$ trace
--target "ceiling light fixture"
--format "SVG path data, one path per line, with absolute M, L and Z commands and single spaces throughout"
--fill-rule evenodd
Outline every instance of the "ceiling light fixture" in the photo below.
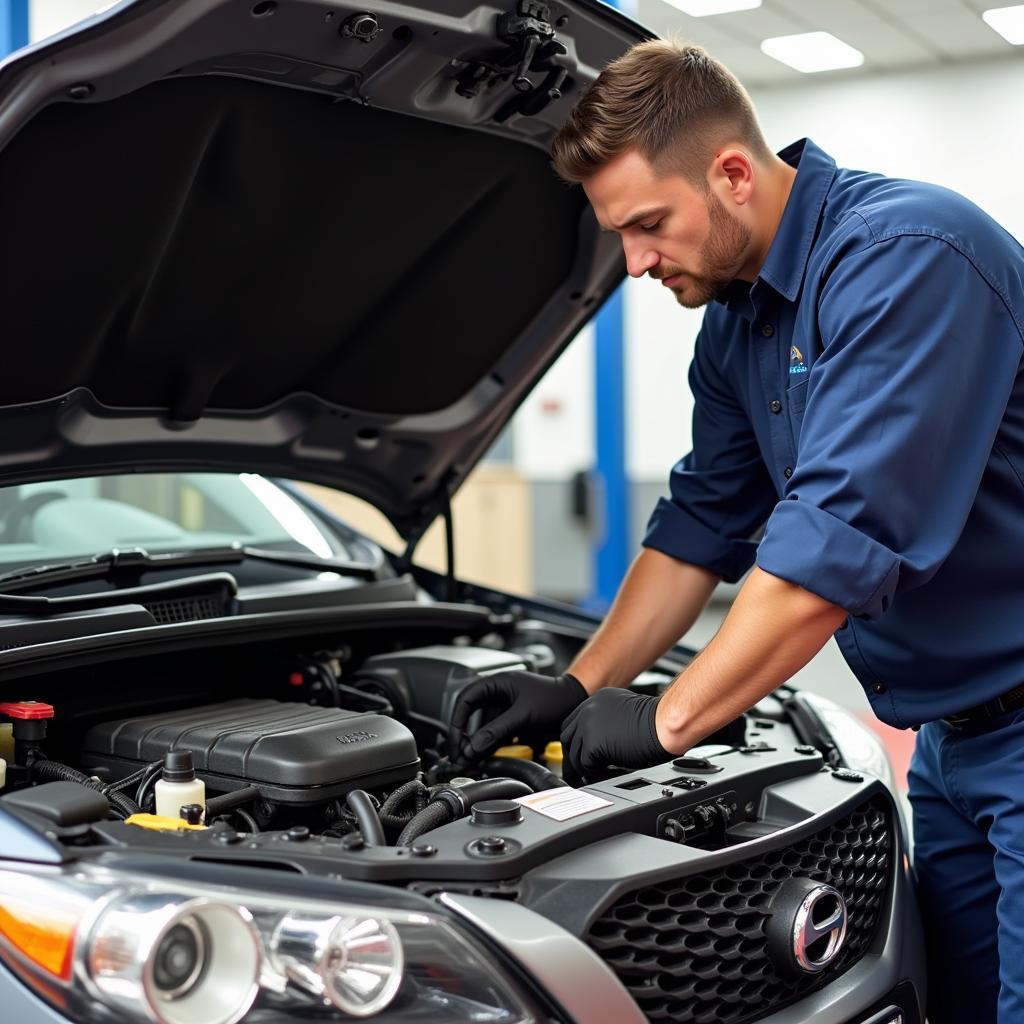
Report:
M 986 10 L 981 14 L 982 20 L 1012 45 L 1024 45 L 1024 5 L 1006 7 Z
M 670 5 L 680 10 L 691 17 L 702 17 L 755 9 L 761 6 L 762 0 L 666 0 Z
M 864 54 L 831 34 L 819 31 L 771 38 L 762 41 L 760 48 L 764 54 L 803 73 L 812 73 L 861 66 L 864 62 Z

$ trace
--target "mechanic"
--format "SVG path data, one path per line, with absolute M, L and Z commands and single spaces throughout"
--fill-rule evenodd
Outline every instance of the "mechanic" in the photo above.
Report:
M 655 41 L 640 44 L 606 68 L 578 104 L 552 146 L 555 170 L 565 181 L 581 183 L 603 229 L 620 235 L 630 276 L 659 279 L 689 309 L 707 305 L 688 379 L 694 396 L 693 450 L 670 471 L 670 494 L 653 511 L 643 545 L 599 631 L 558 679 L 522 671 L 492 676 L 469 687 L 454 712 L 457 752 L 476 758 L 510 737 L 559 728 L 570 767 L 587 778 L 611 765 L 632 768 L 665 762 L 731 721 L 802 668 L 833 635 L 879 718 L 897 728 L 920 728 L 910 774 L 919 888 L 929 945 L 930 1021 L 1024 1022 L 1024 651 L 1024 251 L 1008 233 L 964 197 L 935 186 L 843 169 L 808 139 L 771 153 L 745 90 L 726 68 L 698 48 Z M 720 579 L 736 581 L 751 570 L 718 634 L 660 698 L 623 689 L 691 628 Z M 469 740 L 458 738 L 476 708 L 495 716 Z M 990 170 L 1009 175 L 994 139 Z

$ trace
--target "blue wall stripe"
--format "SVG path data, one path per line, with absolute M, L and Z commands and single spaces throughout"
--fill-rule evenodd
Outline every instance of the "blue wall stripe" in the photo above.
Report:
M 623 290 L 621 286 L 602 308 L 596 320 L 594 401 L 595 405 L 596 462 L 598 519 L 601 529 L 595 541 L 591 592 L 586 606 L 601 613 L 609 607 L 630 562 L 630 515 L 629 482 L 627 477 L 625 433 L 626 425 L 624 385 L 625 381 Z
M 627 476 L 625 434 L 626 428 L 623 290 L 621 286 L 599 312 L 596 322 L 594 398 L 595 407 L 596 495 L 599 528 L 593 550 L 591 591 L 585 604 L 590 610 L 602 613 L 608 609 L 628 568 L 631 553 L 630 546 L 631 529 L 629 481 Z M 632 14 L 633 0 L 606 0 L 610 5 Z
M 29 0 L 0 0 L 0 57 L 5 56 L 9 53 L 28 44 L 29 40 Z

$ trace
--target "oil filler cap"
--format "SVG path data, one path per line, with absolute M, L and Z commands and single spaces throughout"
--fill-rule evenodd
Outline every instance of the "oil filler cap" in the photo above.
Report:
M 502 825 L 510 825 L 517 824 L 523 820 L 522 807 L 514 801 L 506 799 L 495 799 L 475 803 L 472 808 L 471 815 L 471 823 L 475 825 L 490 827 Z

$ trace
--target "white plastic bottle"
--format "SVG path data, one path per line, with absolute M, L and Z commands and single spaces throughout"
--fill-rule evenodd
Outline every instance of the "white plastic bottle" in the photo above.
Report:
M 154 790 L 157 815 L 172 818 L 180 818 L 180 807 L 189 804 L 198 804 L 205 808 L 205 783 L 196 778 L 191 752 L 187 750 L 174 750 L 166 753 L 161 778 L 155 783 Z

